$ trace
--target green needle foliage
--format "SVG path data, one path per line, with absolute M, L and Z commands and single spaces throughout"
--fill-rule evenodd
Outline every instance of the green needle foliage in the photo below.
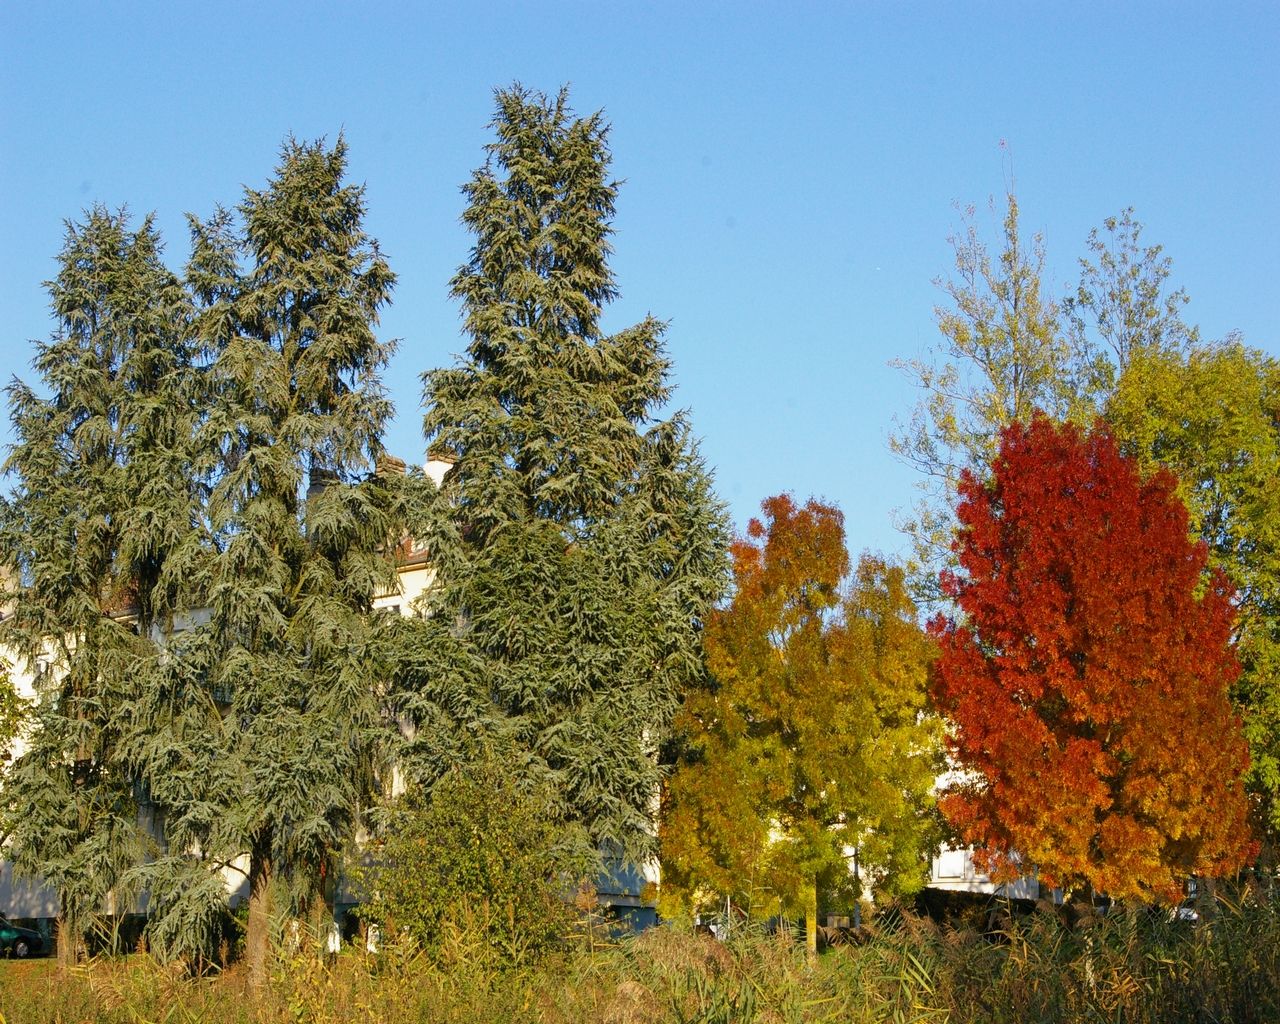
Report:
M 318 896 L 372 781 L 371 767 L 382 726 L 369 651 L 371 598 L 395 582 L 387 543 L 393 536 L 390 493 L 371 471 L 391 409 L 378 377 L 394 346 L 375 337 L 378 311 L 389 299 L 395 276 L 362 226 L 364 189 L 343 183 L 347 150 L 341 138 L 333 148 L 289 141 L 268 189 L 248 192 L 240 209 L 244 224 L 243 248 L 250 265 L 233 304 L 238 332 L 219 353 L 216 371 L 220 420 L 213 421 L 227 462 L 209 500 L 210 520 L 220 545 L 207 573 L 210 626 L 218 651 L 210 682 L 228 697 L 229 713 L 223 720 L 222 770 L 230 775 L 222 824 L 250 854 L 250 967 L 261 978 L 272 879 L 277 873 L 289 885 L 291 909 L 300 910 Z
M 389 299 L 395 276 L 363 228 L 363 188 L 343 183 L 347 148 L 340 138 L 335 146 L 286 142 L 275 177 L 263 191 L 248 190 L 239 211 L 242 229 L 222 210 L 206 223 L 192 220 L 193 254 L 188 276 L 199 305 L 194 330 L 211 357 L 208 411 L 199 430 L 199 451 L 217 455 L 207 506 L 208 547 L 191 578 L 192 604 L 207 609 L 159 658 L 136 722 L 145 776 L 167 812 L 168 854 L 153 865 L 155 943 L 170 955 L 208 948 L 223 898 L 216 869 L 248 853 L 250 898 L 248 957 L 254 982 L 263 980 L 274 891 L 286 893 L 284 910 L 297 915 L 318 907 L 375 779 L 386 728 L 378 691 L 379 665 L 371 601 L 395 583 L 392 555 L 394 491 L 373 469 L 391 408 L 378 377 L 394 346 L 375 336 L 379 310 Z
M 182 424 L 165 425 L 148 465 L 139 467 L 136 491 L 160 493 L 169 500 L 155 503 L 163 514 L 151 512 L 147 503 L 130 509 L 138 549 L 163 552 L 164 582 L 154 590 L 157 602 L 156 645 L 140 669 L 135 698 L 125 707 L 125 750 L 129 770 L 143 782 L 154 809 L 152 830 L 158 841 L 132 873 L 137 886 L 148 892 L 148 945 L 162 959 L 205 956 L 216 945 L 228 907 L 225 880 L 212 869 L 226 859 L 218 785 L 232 784 L 222 771 L 223 708 L 210 684 L 218 647 L 210 632 L 190 629 L 207 620 L 208 568 L 216 546 L 208 509 L 211 489 L 224 460 L 216 425 L 227 420 L 217 399 L 215 360 L 236 329 L 232 305 L 237 290 L 236 246 L 231 216 L 221 211 L 206 225 L 190 217 L 192 250 L 184 284 L 190 308 L 184 355 L 187 369 L 167 406 L 171 414 L 182 414 Z
M 13 742 L 21 732 L 28 712 L 28 705 L 17 692 L 10 675 L 10 666 L 0 660 L 0 762 L 11 759 Z M 2 804 L 0 804 L 0 814 L 2 814 Z
M 655 802 L 661 775 L 658 754 L 680 692 L 702 672 L 700 623 L 726 584 L 726 522 L 683 415 L 654 419 L 670 394 L 662 323 L 652 318 L 610 335 L 601 328 L 602 309 L 617 293 L 607 260 L 617 186 L 609 180 L 608 126 L 599 113 L 575 119 L 564 91 L 548 98 L 516 87 L 499 92 L 488 159 L 463 189 L 469 204 L 462 219 L 476 238 L 470 257 L 453 279 L 452 292 L 462 305 L 469 346 L 457 365 L 425 374 L 425 433 L 433 452 L 454 461 L 438 493 L 423 487 L 412 531 L 428 544 L 438 576 L 421 620 L 404 623 L 399 707 L 416 732 L 404 752 L 404 771 L 428 790 L 454 762 L 471 758 L 479 740 L 515 752 L 516 767 L 554 794 L 557 815 L 582 827 L 591 839 L 637 858 L 653 850 Z
M 169 606 L 175 585 L 163 558 L 174 534 L 186 529 L 186 478 L 169 452 L 185 429 L 181 400 L 188 308 L 181 285 L 160 261 L 160 243 L 150 218 L 132 232 L 126 215 L 95 207 L 83 224 L 69 224 L 56 278 L 47 285 L 58 328 L 50 342 L 38 344 L 34 366 L 48 397 L 16 379 L 7 388 L 15 440 L 5 469 L 16 479 L 13 497 L 3 508 L 3 549 L 9 564 L 13 612 L 0 626 L 0 640 L 47 682 L 33 716 L 27 751 L 9 768 L 4 789 L 12 856 L 18 868 L 43 875 L 61 898 L 60 954 L 65 964 L 91 917 L 105 909 L 124 912 L 131 898 L 129 871 L 143 857 L 143 833 L 138 827 L 139 792 L 124 757 L 125 708 L 135 697 L 157 613 Z

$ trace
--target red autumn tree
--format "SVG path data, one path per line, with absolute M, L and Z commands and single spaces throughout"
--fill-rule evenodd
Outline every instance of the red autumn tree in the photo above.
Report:
M 1117 897 L 1174 898 L 1189 874 L 1219 876 L 1239 868 L 1251 853 L 1242 776 L 1248 764 L 1246 746 L 1226 693 L 1239 671 L 1232 643 L 1233 592 L 1221 572 L 1206 573 L 1206 546 L 1189 540 L 1187 511 L 1175 495 L 1176 479 L 1164 470 L 1145 481 L 1102 428 L 1090 433 L 1037 416 L 1031 424 L 1005 428 L 989 480 L 962 476 L 955 549 L 960 569 L 943 574 L 943 587 L 964 616 L 935 618 L 929 628 L 942 648 L 932 685 L 936 705 L 951 720 L 950 749 L 963 777 L 939 801 L 944 814 L 986 868 L 1002 879 L 1033 865 L 1049 883 L 1072 888 L 1086 884 Z

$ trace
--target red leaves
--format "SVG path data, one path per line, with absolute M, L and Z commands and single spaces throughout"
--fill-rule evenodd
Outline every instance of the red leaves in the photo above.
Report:
M 1238 867 L 1250 853 L 1241 776 L 1247 766 L 1247 750 L 1225 692 L 1240 672 L 1231 642 L 1234 595 L 1221 573 L 1205 574 L 1206 548 L 1189 540 L 1187 512 L 1174 495 L 1176 480 L 1164 470 L 1145 482 L 1102 429 L 1088 433 L 1041 418 L 1005 429 L 989 482 L 965 473 L 960 485 L 957 572 L 944 574 L 943 588 L 963 613 L 963 620 L 936 617 L 929 627 L 942 650 L 933 681 L 935 702 L 952 721 L 951 751 L 972 781 L 948 794 L 940 804 L 955 828 L 998 868 L 1016 855 L 1059 883 L 1089 883 L 1113 895 L 1172 895 L 1188 873 L 1218 873 Z

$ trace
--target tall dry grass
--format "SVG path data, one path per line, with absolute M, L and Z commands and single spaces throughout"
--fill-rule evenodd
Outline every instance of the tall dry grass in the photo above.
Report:
M 195 1024 L 419 1024 L 423 1022 L 666 1024 L 821 1024 L 825 1022 L 950 1022 L 968 1024 L 1231 1022 L 1280 1022 L 1280 911 L 1273 902 L 1223 906 L 1214 923 L 1198 928 L 1135 911 L 1070 928 L 1052 913 L 1026 919 L 993 936 L 938 927 L 907 915 L 859 946 L 832 948 L 812 963 L 792 937 L 745 929 L 726 942 L 661 927 L 619 944 L 584 940 L 533 967 L 499 969 L 461 928 L 446 938 L 446 957 L 430 962 L 408 949 L 387 948 L 375 958 L 349 950 L 331 964 L 310 953 L 276 959 L 271 984 L 255 999 L 238 967 L 204 980 L 156 965 L 146 956 L 94 961 L 62 977 L 50 962 L 0 964 L 0 1011 L 6 1024 Z

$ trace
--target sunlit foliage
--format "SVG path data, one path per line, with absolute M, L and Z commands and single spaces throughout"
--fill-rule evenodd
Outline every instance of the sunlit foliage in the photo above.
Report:
M 699 889 L 730 896 L 759 914 L 813 910 L 814 886 L 820 880 L 827 903 L 846 906 L 863 894 L 851 892 L 852 855 L 857 848 L 865 878 L 884 892 L 912 891 L 921 885 L 938 740 L 937 725 L 924 714 L 926 673 L 934 648 L 917 624 L 901 568 L 865 554 L 851 574 L 840 510 L 813 500 L 799 507 L 786 495 L 765 500 L 761 518 L 733 545 L 734 591 L 732 603 L 711 615 L 706 634 L 708 685 L 689 694 L 676 723 L 686 751 L 667 787 L 662 834 L 667 885 L 695 898 Z
M 1092 887 L 1115 896 L 1174 897 L 1189 874 L 1221 875 L 1239 867 L 1251 851 L 1242 778 L 1249 762 L 1245 743 L 1226 694 L 1240 672 L 1232 640 L 1234 590 L 1221 571 L 1203 576 L 1208 550 L 1189 539 L 1187 516 L 1170 473 L 1160 470 L 1145 481 L 1104 430 L 1089 433 L 1040 418 L 1005 429 L 989 481 L 967 472 L 960 484 L 958 570 L 944 576 L 944 589 L 963 615 L 935 618 L 930 629 L 942 647 L 933 688 L 936 702 L 951 723 L 950 750 L 966 774 L 941 800 L 942 809 L 984 864 L 1004 876 L 1033 866 L 1050 883 Z

